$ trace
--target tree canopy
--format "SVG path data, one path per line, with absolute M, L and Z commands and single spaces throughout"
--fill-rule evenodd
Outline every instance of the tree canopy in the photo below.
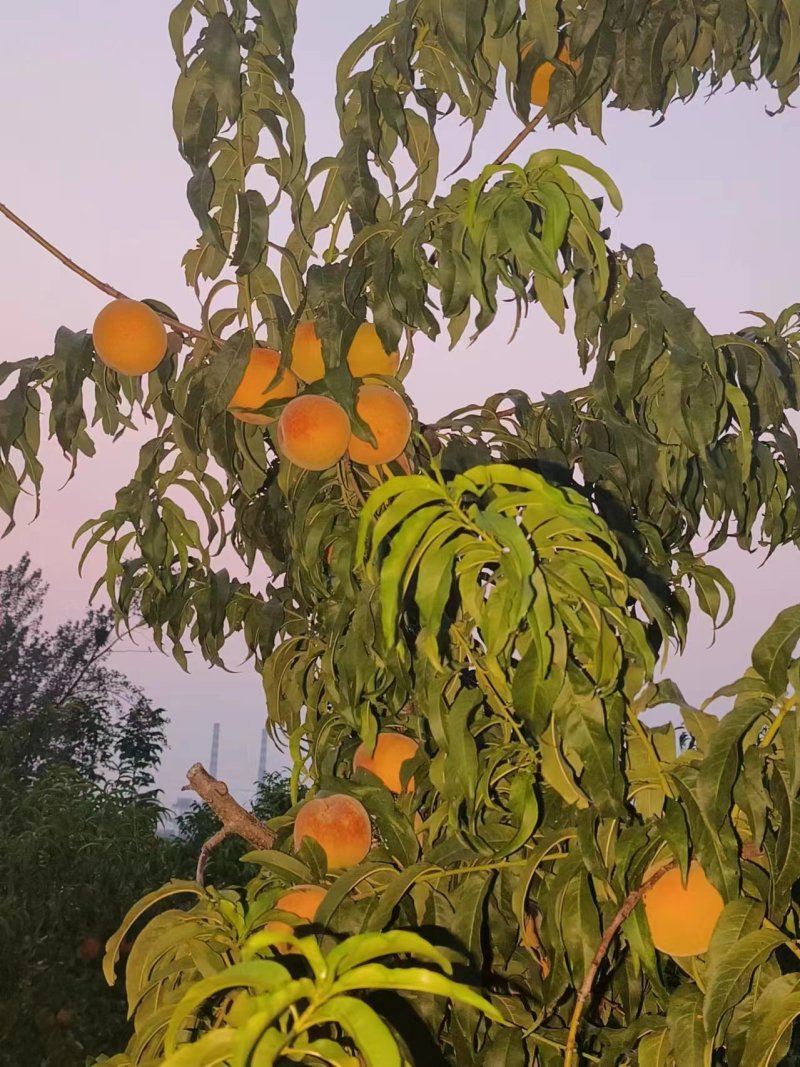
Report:
M 89 332 L 59 328 L 52 355 L 3 366 L 8 385 L 0 420 L 0 503 L 11 520 L 21 489 L 38 491 L 41 411 L 72 465 L 95 451 L 95 438 L 147 427 L 136 473 L 105 512 L 79 529 L 84 554 L 105 551 L 104 586 L 119 625 L 135 613 L 183 666 L 188 642 L 216 665 L 230 636 L 240 633 L 264 682 L 269 728 L 293 758 L 293 809 L 259 823 L 198 765 L 187 776 L 224 823 L 216 839 L 238 833 L 259 870 L 240 890 L 174 880 L 136 904 L 106 948 L 105 973 L 112 981 L 123 937 L 155 905 L 163 908 L 137 938 L 125 972 L 134 1037 L 111 1064 L 192 1067 L 215 1063 L 536 1065 L 775 1065 L 789 1053 L 798 1000 L 798 646 L 800 608 L 786 609 L 759 640 L 744 675 L 695 708 L 656 669 L 669 646 L 683 647 L 693 609 L 722 626 L 733 609 L 735 590 L 712 556 L 727 539 L 773 551 L 799 537 L 800 451 L 792 422 L 800 385 L 800 306 L 754 315 L 751 327 L 715 336 L 660 280 L 652 247 L 613 247 L 607 209 L 623 207 L 612 177 L 561 146 L 521 154 L 538 125 L 601 134 L 604 109 L 645 110 L 664 121 L 672 102 L 760 80 L 773 87 L 778 116 L 800 85 L 799 0 L 526 0 L 398 0 L 343 53 L 336 72 L 337 153 L 309 160 L 301 88 L 294 81 L 295 0 L 180 0 L 167 26 L 179 68 L 172 116 L 199 236 L 182 265 L 200 300 L 199 325 L 185 325 L 160 301 L 135 302 L 94 278 L 113 300 Z M 572 331 L 586 385 L 535 400 L 515 390 L 423 426 L 403 385 L 418 336 L 459 338 L 492 329 L 503 300 L 515 306 L 519 330 L 533 311 Z M 474 160 L 475 137 L 495 107 L 516 113 L 521 134 L 492 162 Z M 463 121 L 465 154 L 456 179 L 440 176 L 438 131 L 450 115 Z M 235 580 L 215 559 L 224 546 L 270 570 L 268 582 Z M 690 744 L 671 726 L 648 727 L 648 708 L 677 705 Z M 378 745 L 400 735 L 416 753 L 383 770 Z M 383 357 L 365 356 L 365 327 Z

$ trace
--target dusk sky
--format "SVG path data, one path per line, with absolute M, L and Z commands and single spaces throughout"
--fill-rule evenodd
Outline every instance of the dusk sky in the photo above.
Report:
M 174 306 L 184 322 L 200 322 L 194 294 L 184 285 L 180 259 L 196 238 L 195 222 L 184 197 L 189 170 L 178 154 L 171 125 L 171 98 L 177 70 L 166 30 L 171 3 L 157 0 L 130 2 L 42 0 L 4 11 L 0 63 L 5 103 L 1 200 L 89 271 L 134 297 L 156 297 Z M 612 173 L 626 202 L 620 217 L 607 210 L 613 244 L 654 244 L 664 284 L 697 311 L 711 332 L 731 332 L 744 326 L 746 308 L 774 315 L 800 298 L 797 257 L 800 237 L 796 192 L 800 160 L 800 118 L 795 111 L 770 119 L 774 94 L 740 89 L 671 109 L 664 124 L 652 129 L 652 116 L 606 111 L 606 146 L 589 137 L 540 128 L 513 157 L 519 161 L 541 146 L 563 146 L 582 153 Z M 233 646 L 227 655 L 232 674 L 197 663 L 187 676 L 169 657 L 157 654 L 142 637 L 139 645 L 113 654 L 114 665 L 130 674 L 170 715 L 169 744 L 159 781 L 171 804 L 192 761 L 207 758 L 213 722 L 222 722 L 220 774 L 244 798 L 257 770 L 259 735 L 265 712 L 260 679 Z M 424 421 L 514 387 L 532 395 L 580 384 L 574 341 L 534 309 L 511 345 L 505 320 L 474 344 L 448 353 L 446 343 L 418 345 L 415 366 L 405 383 Z M 97 434 L 98 454 L 63 488 L 69 469 L 54 445 L 43 448 L 46 473 L 40 518 L 31 526 L 32 508 L 20 507 L 16 529 L 0 543 L 0 566 L 29 551 L 51 585 L 48 622 L 83 613 L 101 561 L 98 554 L 80 579 L 71 540 L 79 524 L 113 504 L 114 491 L 130 477 L 140 442 L 130 435 L 114 445 Z M 710 629 L 698 614 L 690 630 L 690 650 L 667 669 L 689 699 L 698 701 L 746 668 L 752 644 L 781 608 L 800 599 L 800 561 L 796 549 L 784 548 L 768 560 L 730 548 L 713 558 L 735 582 L 739 596 L 734 620 L 712 642 Z M 0 217 L 0 305 L 5 336 L 3 361 L 49 353 L 57 326 L 88 328 L 107 298 L 53 259 Z M 360 30 L 383 14 L 386 0 L 301 0 L 296 91 L 306 110 L 312 159 L 335 149 L 334 75 L 337 56 Z M 489 118 L 465 176 L 473 176 L 513 138 L 520 125 L 501 100 Z M 442 135 L 454 154 L 465 133 L 451 121 Z M 271 747 L 267 766 L 283 766 L 284 758 Z

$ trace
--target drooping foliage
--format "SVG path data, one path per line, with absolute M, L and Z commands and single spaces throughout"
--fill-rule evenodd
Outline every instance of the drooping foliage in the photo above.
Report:
M 270 729 L 289 744 L 295 787 L 354 795 L 369 811 L 377 840 L 363 865 L 331 873 L 313 842 L 292 855 L 293 811 L 271 820 L 276 845 L 252 857 L 262 870 L 242 891 L 173 883 L 140 906 L 183 892 L 193 904 L 159 914 L 136 942 L 126 974 L 136 1033 L 118 1065 L 236 1063 L 575 1065 L 775 1064 L 787 1053 L 798 1003 L 796 883 L 800 874 L 797 679 L 798 610 L 785 611 L 755 647 L 751 669 L 717 697 L 728 701 L 724 718 L 690 706 L 655 670 L 670 642 L 682 646 L 693 601 L 719 626 L 733 610 L 733 590 L 712 554 L 728 538 L 774 550 L 797 540 L 800 453 L 791 420 L 800 387 L 800 304 L 735 333 L 713 337 L 689 306 L 663 288 L 650 247 L 613 248 L 605 204 L 622 207 L 614 181 L 590 163 L 559 147 L 476 163 L 474 139 L 492 108 L 512 107 L 523 123 L 601 131 L 605 106 L 666 116 L 669 103 L 728 85 L 768 81 L 782 111 L 799 85 L 800 4 L 636 1 L 399 0 L 342 55 L 337 74 L 338 154 L 311 162 L 292 57 L 297 15 L 294 1 L 180 0 L 168 23 L 180 70 L 172 112 L 200 237 L 183 261 L 187 281 L 201 294 L 201 332 L 184 359 L 185 330 L 175 323 L 167 359 L 145 380 L 117 376 L 95 359 L 89 335 L 59 329 L 53 355 L 2 369 L 11 384 L 0 410 L 0 501 L 10 517 L 22 486 L 38 489 L 42 397 L 55 435 L 72 463 L 94 450 L 89 423 L 114 436 L 151 417 L 136 473 L 103 515 L 80 528 L 85 553 L 106 549 L 105 587 L 120 620 L 135 610 L 182 664 L 190 641 L 216 664 L 228 637 L 240 632 L 264 680 Z M 586 385 L 535 401 L 516 391 L 415 428 L 401 461 L 370 469 L 346 460 L 322 472 L 303 472 L 279 456 L 274 431 L 234 419 L 228 410 L 255 341 L 277 348 L 288 371 L 297 323 L 314 320 L 327 373 L 304 392 L 333 397 L 362 431 L 347 353 L 359 324 L 371 318 L 387 350 L 403 351 L 396 392 L 413 358 L 415 336 L 487 331 L 507 298 L 522 319 L 542 310 L 561 331 L 571 322 Z M 707 954 L 696 960 L 657 953 L 635 894 L 664 857 L 682 868 L 697 859 L 726 905 Z M 418 739 L 413 790 L 395 799 L 376 778 L 351 767 L 355 748 L 391 727 Z M 282 954 L 287 935 L 265 932 L 282 891 L 294 884 L 325 884 L 313 938 Z M 440 180 L 437 131 L 454 111 L 471 131 L 459 177 Z M 235 579 L 214 560 L 225 546 L 271 571 L 268 583 Z M 678 705 L 692 745 L 681 750 L 673 727 L 648 728 L 641 715 L 660 703 Z M 530 116 L 531 77 L 553 61 L 546 115 Z M 106 956 L 110 978 L 125 923 Z

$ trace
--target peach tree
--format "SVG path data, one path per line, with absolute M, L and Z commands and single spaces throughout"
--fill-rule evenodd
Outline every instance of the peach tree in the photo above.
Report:
M 261 824 L 199 765 L 188 779 L 221 820 L 198 860 L 198 879 L 157 888 L 131 912 L 107 947 L 105 974 L 113 982 L 122 939 L 154 906 L 124 969 L 134 1034 L 112 1065 L 302 1064 L 693 1067 L 790 1063 L 793 1022 L 799 1014 L 800 722 L 798 715 L 800 608 L 785 610 L 758 641 L 745 674 L 695 709 L 657 671 L 668 646 L 683 646 L 691 609 L 723 625 L 733 609 L 733 587 L 711 559 L 726 540 L 778 549 L 800 534 L 800 452 L 790 418 L 800 394 L 800 309 L 796 306 L 732 334 L 713 336 L 686 304 L 663 288 L 651 247 L 612 247 L 607 212 L 622 206 L 614 181 L 587 160 L 557 146 L 525 154 L 536 125 L 601 134 L 605 107 L 666 115 L 669 105 L 724 86 L 768 82 L 781 112 L 799 85 L 800 0 L 391 0 L 388 11 L 345 51 L 337 68 L 338 153 L 310 161 L 292 66 L 297 0 L 181 0 L 168 20 L 179 69 L 172 116 L 200 235 L 182 264 L 201 306 L 193 326 L 156 299 L 139 302 L 81 271 L 114 299 L 90 333 L 60 328 L 51 356 L 2 365 L 0 504 L 11 517 L 20 492 L 39 492 L 42 416 L 72 464 L 93 454 L 95 436 L 138 433 L 139 467 L 103 514 L 80 527 L 83 555 L 105 552 L 103 587 L 123 627 L 134 614 L 183 666 L 189 645 L 217 665 L 229 639 L 243 640 L 265 686 L 268 728 L 287 745 L 298 803 L 288 814 Z M 422 425 L 403 386 L 418 339 L 490 331 L 503 304 L 572 329 L 586 386 L 533 399 L 515 390 Z M 245 840 L 256 874 L 238 888 L 213 886 L 213 846 L 233 833 Z M 494 162 L 474 162 L 474 140 L 493 108 L 512 108 L 521 133 Z M 456 180 L 441 178 L 438 133 L 454 114 L 470 134 Z M 647 725 L 654 705 L 677 706 L 682 727 Z M 2 213 L 66 260 L 7 207 Z

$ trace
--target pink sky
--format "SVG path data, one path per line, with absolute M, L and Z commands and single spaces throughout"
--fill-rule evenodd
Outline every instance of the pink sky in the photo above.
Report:
M 195 223 L 183 196 L 188 173 L 173 140 L 170 107 L 176 70 L 165 27 L 172 3 L 155 0 L 113 5 L 104 0 L 83 0 L 79 7 L 43 0 L 2 14 L 0 62 L 6 106 L 0 199 L 86 268 L 134 297 L 154 296 L 170 303 L 187 323 L 199 320 L 194 297 L 184 286 L 179 260 L 195 238 Z M 800 298 L 796 256 L 800 235 L 795 189 L 800 165 L 800 119 L 795 111 L 770 120 L 764 109 L 774 103 L 770 92 L 740 90 L 672 109 L 665 124 L 652 130 L 649 116 L 607 112 L 605 146 L 587 137 L 539 129 L 518 156 L 544 146 L 567 146 L 607 169 L 621 188 L 626 207 L 619 218 L 607 213 L 614 244 L 653 243 L 665 285 L 698 312 L 712 332 L 728 332 L 742 327 L 744 308 L 774 314 Z M 259 732 L 265 712 L 260 680 L 248 665 L 230 675 L 199 664 L 187 675 L 143 640 L 139 647 L 115 654 L 115 665 L 129 673 L 170 715 L 169 743 L 159 781 L 171 803 L 187 766 L 208 754 L 213 721 L 222 722 L 220 773 L 244 796 L 256 774 Z M 558 334 L 542 313 L 533 312 L 511 345 L 503 322 L 471 347 L 422 344 L 406 384 L 425 421 L 503 389 L 520 388 L 534 396 L 580 383 L 573 342 Z M 79 579 L 71 539 L 80 522 L 112 504 L 114 491 L 130 476 L 138 444 L 131 436 L 115 445 L 98 438 L 98 455 L 62 490 L 68 468 L 51 445 L 44 449 L 47 467 L 41 517 L 30 526 L 31 509 L 20 508 L 17 527 L 0 545 L 0 566 L 29 550 L 51 584 L 50 621 L 83 612 L 100 559 Z M 105 298 L 0 218 L 0 289 L 5 361 L 50 352 L 56 327 L 89 328 Z M 714 557 L 738 585 L 737 615 L 710 648 L 710 629 L 698 616 L 691 630 L 690 650 L 668 672 L 697 701 L 746 667 L 751 646 L 779 609 L 800 599 L 800 560 L 795 549 L 785 548 L 762 567 L 763 556 L 727 549 Z M 353 0 L 332 6 L 328 0 L 302 0 L 297 51 L 297 91 L 306 108 L 312 157 L 335 149 L 334 76 L 336 57 L 362 28 L 385 11 L 385 0 Z M 468 175 L 474 174 L 514 137 L 519 123 L 500 103 L 481 136 Z M 460 133 L 450 123 L 444 137 L 453 152 Z M 284 763 L 271 749 L 268 766 Z

